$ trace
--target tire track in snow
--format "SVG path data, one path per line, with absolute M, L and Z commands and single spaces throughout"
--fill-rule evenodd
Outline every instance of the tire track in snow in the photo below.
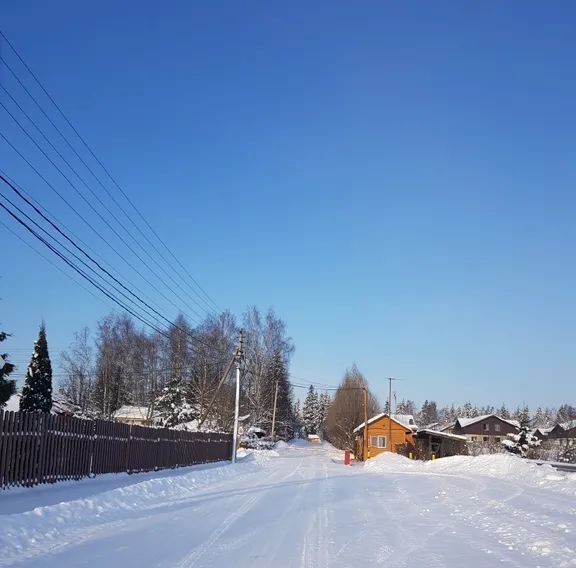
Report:
M 198 546 L 191 552 L 182 558 L 175 566 L 175 568 L 192 568 L 197 565 L 200 560 L 204 559 L 208 553 L 213 552 L 215 543 L 234 525 L 243 517 L 256 506 L 256 505 L 271 489 L 272 481 L 276 484 L 282 483 L 295 475 L 302 468 L 302 463 L 300 459 L 294 470 L 276 480 L 272 479 L 268 479 L 268 487 L 249 497 L 234 511 L 225 517 L 224 519 L 205 541 Z
M 327 500 L 328 480 L 329 480 L 327 463 L 322 462 L 323 472 L 322 481 L 318 495 L 319 501 L 318 505 L 315 509 L 314 514 L 310 516 L 310 520 L 305 535 L 301 553 L 300 568 L 324 568 L 328 566 L 328 561 L 329 557 L 327 548 L 328 522 Z

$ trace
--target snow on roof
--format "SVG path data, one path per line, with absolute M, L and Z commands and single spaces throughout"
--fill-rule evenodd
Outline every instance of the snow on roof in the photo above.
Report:
M 466 436 L 464 436 L 453 434 L 447 432 L 443 432 L 429 428 L 422 428 L 417 431 L 416 436 L 420 434 L 428 434 L 437 437 L 462 441 L 466 442 L 467 440 Z
M 391 419 L 395 422 L 404 427 L 415 430 L 417 429 L 412 415 L 400 415 L 396 414 L 391 416 Z M 381 413 L 373 417 L 368 420 L 368 425 L 386 416 L 388 416 L 387 413 Z M 353 430 L 354 433 L 359 431 L 364 428 L 365 423 L 363 422 Z
M 485 414 L 487 415 L 482 415 L 474 418 L 462 417 L 457 418 L 456 422 L 458 422 L 462 428 L 470 425 L 487 419 L 491 417 L 494 417 L 504 422 L 506 422 L 518 428 L 520 427 L 520 423 L 516 420 L 505 419 L 495 414 Z
M 124 405 L 115 412 L 114 413 L 114 418 L 135 419 L 141 419 L 145 420 L 148 419 L 148 407 L 142 406 L 138 406 Z
M 404 425 L 415 429 L 417 428 L 413 415 L 407 414 L 394 414 L 393 413 L 392 418 Z
M 306 437 L 309 439 L 318 439 L 320 438 L 319 435 L 314 434 L 310 434 Z
M 51 410 L 51 414 L 65 414 L 72 415 L 80 410 L 78 406 L 68 400 L 63 396 L 57 393 L 53 397 L 53 401 Z M 0 408 L 0 410 L 18 412 L 20 409 L 20 403 L 21 393 L 15 393 L 10 397 L 5 406 Z

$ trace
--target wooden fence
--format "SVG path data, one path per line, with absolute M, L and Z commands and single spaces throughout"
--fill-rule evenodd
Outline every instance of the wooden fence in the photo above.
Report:
M 133 473 L 226 460 L 230 458 L 232 443 L 232 434 L 212 433 L 199 433 L 131 425 L 101 420 L 87 420 L 61 415 L 0 411 L 0 487 L 29 486 L 66 480 L 75 480 L 99 474 L 125 472 Z

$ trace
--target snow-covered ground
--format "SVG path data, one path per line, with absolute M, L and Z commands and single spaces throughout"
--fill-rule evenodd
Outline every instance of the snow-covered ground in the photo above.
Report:
M 427 463 L 412 462 L 398 456 L 378 456 L 365 465 L 343 466 L 341 454 L 328 446 L 297 445 L 281 446 L 274 451 L 245 453 L 239 464 L 202 466 L 153 474 L 104 476 L 95 480 L 0 492 L 0 566 L 82 567 L 257 567 L 353 567 L 358 566 L 433 567 L 576 567 L 576 474 L 559 473 L 547 466 L 537 466 L 509 456 L 454 457 Z

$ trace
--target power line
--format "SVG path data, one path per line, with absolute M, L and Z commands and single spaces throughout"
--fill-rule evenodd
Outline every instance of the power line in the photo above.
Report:
M 219 311 L 222 311 L 217 304 L 190 273 L 160 237 L 123 189 L 96 155 L 50 94 L 2 31 L 0 29 L 0 35 L 49 100 L 93 158 L 99 165 L 147 227 L 165 249 L 209 302 Z M 114 202 L 160 256 L 184 281 L 183 277 L 173 267 L 122 207 L 107 188 L 61 131 L 26 87 L 8 63 L 0 56 L 3 63 L 10 71 L 16 80 L 25 91 L 78 158 L 102 187 Z
M 136 306 L 138 310 L 145 312 L 145 317 L 151 317 L 158 324 L 158 317 L 177 330 L 184 332 L 188 341 L 193 341 L 209 349 L 216 349 L 215 347 L 206 343 L 186 330 L 175 324 L 151 306 L 111 274 L 96 261 L 81 247 L 54 223 L 44 215 L 19 192 L 17 188 L 0 174 L 0 180 L 11 188 L 46 221 L 81 253 L 145 307 Z M 61 243 L 9 199 L 0 193 L 0 196 L 50 238 L 103 281 L 105 285 L 110 285 L 96 270 L 81 259 L 67 247 Z M 9 214 L 68 264 L 78 272 L 77 266 L 64 257 L 43 239 L 16 215 L 0 203 L 1 207 L 6 210 Z M 112 284 L 114 290 L 128 300 L 131 304 L 136 305 L 135 301 L 130 298 L 116 286 Z M 143 320 L 122 304 L 123 308 L 143 322 Z M 148 321 L 144 322 L 157 331 L 160 331 Z M 80 273 L 94 285 L 93 281 L 82 272 Z M 106 294 L 109 298 L 118 303 L 117 299 Z M 152 316 L 145 308 L 150 310 L 157 316 Z
M 57 222 L 61 227 L 86 249 L 103 264 L 107 266 L 117 274 L 119 278 L 126 280 L 126 278 L 82 239 L 78 236 L 63 223 L 57 219 L 54 215 L 37 201 L 27 192 L 12 179 L 0 168 L 0 180 L 4 181 L 13 192 L 26 203 L 41 217 L 52 226 L 67 239 L 69 240 L 68 236 L 62 233 L 61 229 L 55 226 Z M 132 285 L 140 295 L 146 298 L 149 302 L 153 302 L 147 294 L 132 284 Z M 171 303 L 169 299 L 163 295 L 164 298 Z M 172 304 L 177 310 L 179 306 Z M 55 220 L 53 222 L 50 217 Z
M 0 219 L 0 225 L 1 225 L 16 238 L 32 250 L 60 272 L 71 279 L 84 290 L 99 301 L 104 302 L 104 300 L 87 287 L 77 280 L 74 277 L 67 273 L 47 256 L 36 249 L 2 221 Z M 31 353 L 31 350 L 24 348 L 11 348 L 9 353 L 26 351 Z
M 60 158 L 112 216 L 121 225 L 120 221 L 109 210 L 95 194 L 85 180 L 74 168 L 56 147 L 40 127 L 36 123 L 33 119 L 18 102 L 6 87 L 0 84 L 0 88 L 6 93 L 13 103 L 35 128 Z M 84 166 L 104 190 L 117 207 L 121 210 L 124 215 L 154 250 L 171 269 L 182 278 L 181 274 L 176 271 L 172 265 L 149 238 L 146 234 L 122 206 L 85 161 L 80 154 L 78 154 L 73 146 L 70 146 L 73 151 Z M 33 96 L 23 84 L 18 77 L 10 65 L 0 56 L 0 58 L 20 85 L 34 102 L 42 109 Z M 201 298 L 208 307 L 208 311 L 212 311 L 213 307 L 208 304 L 205 299 L 194 290 L 192 291 Z M 50 121 L 54 127 L 65 141 L 69 142 L 55 124 Z M 132 237 L 137 243 L 137 240 Z
M 45 151 L 32 136 L 14 116 L 0 100 L 0 105 L 4 110 L 58 172 L 68 183 L 76 193 L 98 217 L 114 234 L 128 249 L 142 263 L 149 268 L 148 264 L 145 261 L 140 255 L 98 210 L 86 197 Z M 204 317 L 198 312 L 178 293 L 172 289 L 172 293 L 190 309 L 194 313 L 199 317 Z M 89 188 L 92 194 L 108 213 L 122 226 L 118 219 L 109 210 L 95 193 Z M 159 274 L 155 274 L 162 284 L 168 288 L 169 286 Z M 176 284 L 172 277 L 166 273 L 167 277 Z M 140 243 L 137 244 L 146 252 Z M 130 232 L 127 233 L 134 239 Z M 161 270 L 163 268 L 156 263 Z M 36 168 L 32 169 L 37 172 Z M 12 149 L 15 146 L 11 145 Z M 151 256 L 147 255 L 153 260 Z
M 197 321 L 184 311 L 176 304 L 161 290 L 127 259 L 83 216 L 42 174 L 7 138 L 0 130 L 0 136 L 27 164 L 44 182 L 83 222 L 87 226 L 128 266 L 137 274 L 168 302 L 180 312 L 185 314 L 188 319 L 193 321 Z
M 104 285 L 110 285 L 99 273 L 65 245 L 60 242 L 44 228 L 37 223 L 25 212 L 21 208 L 14 204 L 11 200 L 0 193 L 0 197 L 6 201 L 22 215 L 32 223 L 50 239 L 55 242 L 58 246 L 62 248 L 90 271 L 103 281 Z M 111 284 L 112 288 L 118 293 L 122 295 L 125 299 L 135 306 L 137 306 L 135 309 L 143 310 L 135 302 L 114 284 Z M 142 302 L 135 294 L 115 278 L 112 276 L 113 280 L 116 282 L 125 290 L 139 301 Z M 100 265 L 69 239 L 69 241 L 101 269 Z M 144 305 L 149 308 L 162 317 L 162 315 L 144 302 Z M 154 320 L 158 323 L 158 319 L 152 316 Z M 104 269 L 102 269 L 108 274 L 110 274 Z

